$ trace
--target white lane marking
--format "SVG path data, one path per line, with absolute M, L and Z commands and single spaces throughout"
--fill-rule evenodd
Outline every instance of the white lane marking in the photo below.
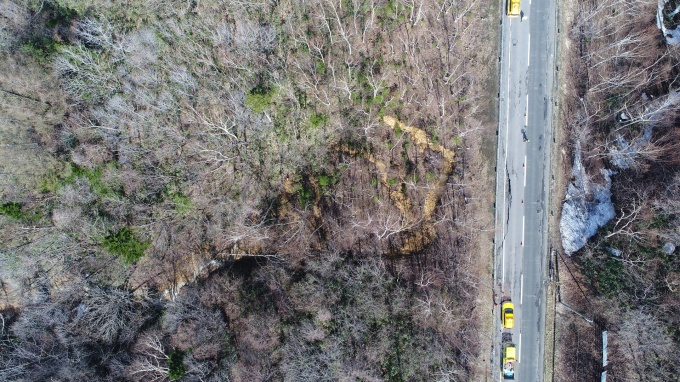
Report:
M 527 93 L 526 97 L 525 112 L 525 114 L 529 115 L 528 114 L 528 110 L 529 100 L 529 96 Z
M 517 363 L 520 363 L 521 349 L 521 337 L 522 333 L 520 331 L 519 336 L 518 346 L 517 357 Z
M 504 278 L 505 274 L 504 270 L 505 266 L 505 245 L 503 242 L 502 255 L 502 287 L 504 284 Z M 503 224 L 504 224 L 504 222 L 500 223 Z
M 506 165 L 507 165 L 507 154 L 508 142 L 509 120 L 510 96 L 510 62 L 511 50 L 509 46 L 507 50 L 508 52 L 508 70 L 507 87 L 506 118 L 506 134 L 505 132 L 506 139 L 506 143 L 504 156 Z M 512 38 L 510 33 L 510 39 Z M 511 44 L 511 39 L 510 42 Z M 505 186 L 504 189 L 505 191 Z
M 521 274 L 520 285 L 520 305 L 522 305 L 523 301 L 523 274 Z
M 505 140 L 504 163 L 507 168 L 508 142 L 509 120 L 510 96 L 510 60 L 511 50 L 509 45 L 507 51 L 508 53 L 508 76 L 506 80 L 507 82 L 507 98 L 506 102 L 507 106 L 506 115 L 506 125 Z M 505 186 L 506 178 L 504 173 L 503 176 L 503 219 L 501 223 L 502 227 L 502 235 L 501 239 L 502 251 L 502 288 L 503 288 L 505 276 L 505 230 L 506 212 L 505 204 L 507 188 Z M 512 38 L 510 33 L 509 44 L 511 44 Z
M 522 242 L 521 240 L 522 245 L 523 245 L 525 233 L 525 217 L 523 214 L 522 221 Z
M 526 189 L 526 184 L 527 168 L 526 170 L 527 162 L 527 158 L 525 154 L 524 163 L 524 186 Z
M 530 63 L 530 34 L 528 34 L 527 37 L 527 47 L 528 45 L 527 52 L 527 58 L 528 62 L 527 63 L 529 67 Z

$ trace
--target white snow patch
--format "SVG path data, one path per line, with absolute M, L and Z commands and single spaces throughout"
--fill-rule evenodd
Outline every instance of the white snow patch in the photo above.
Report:
M 606 169 L 600 170 L 606 181 L 603 185 L 594 184 L 588 177 L 582 163 L 580 143 L 577 142 L 572 173 L 574 180 L 568 187 L 563 206 L 560 224 L 560 231 L 562 238 L 562 245 L 566 254 L 572 254 L 585 246 L 587 239 L 595 235 L 597 229 L 603 226 L 616 215 L 611 199 L 611 175 L 615 173 Z
M 657 21 L 657 26 L 662 32 L 666 40 L 669 45 L 680 45 L 680 31 L 678 28 L 670 29 L 666 28 L 663 21 L 664 20 L 663 9 L 665 5 L 669 0 L 658 0 L 657 15 L 656 17 Z M 678 9 L 668 15 L 671 17 L 676 13 L 677 13 Z
M 675 252 L 676 246 L 671 242 L 667 242 L 663 245 L 662 250 L 669 255 L 673 254 Z
M 619 119 L 620 126 L 617 130 L 639 124 L 645 127 L 641 136 L 635 137 L 629 142 L 621 135 L 616 135 L 614 143 L 609 149 L 609 157 L 613 165 L 620 169 L 625 170 L 631 168 L 640 155 L 641 148 L 651 141 L 653 129 L 671 118 L 675 119 L 675 115 L 680 109 L 680 92 L 676 91 L 672 91 L 667 95 L 655 100 L 646 102 L 642 110 L 638 113 L 630 113 L 620 112 Z M 647 98 L 643 92 L 643 99 Z
M 652 127 L 648 126 L 644 131 L 642 136 L 629 142 L 620 134 L 616 136 L 616 145 L 609 148 L 609 154 L 611 162 L 618 168 L 623 170 L 631 168 L 634 164 L 636 159 L 639 155 L 638 149 L 651 140 L 652 132 Z

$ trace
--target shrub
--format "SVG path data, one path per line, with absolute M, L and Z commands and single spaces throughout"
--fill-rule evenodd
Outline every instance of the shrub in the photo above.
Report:
M 0 205 L 0 214 L 8 216 L 20 220 L 24 218 L 25 214 L 21 211 L 22 203 L 16 202 L 8 202 Z
M 46 25 L 51 28 L 59 26 L 66 27 L 76 18 L 78 17 L 78 12 L 75 10 L 61 5 L 56 2 L 51 1 L 43 2 L 42 10 L 45 16 L 46 20 Z
M 245 100 L 245 104 L 256 113 L 261 113 L 270 108 L 275 94 L 275 90 L 267 87 L 259 86 L 252 89 L 246 97 Z
M 317 60 L 315 64 L 315 67 L 316 73 L 320 74 L 324 74 L 326 70 L 326 68 L 324 62 L 321 60 Z
M 312 128 L 317 128 L 328 123 L 329 119 L 329 116 L 322 113 L 313 113 L 310 117 L 310 123 Z
M 189 198 L 180 192 L 172 195 L 171 200 L 174 206 L 175 211 L 181 216 L 185 216 L 190 213 L 193 209 L 193 204 Z
M 306 202 L 311 200 L 313 197 L 312 190 L 308 187 L 304 187 L 306 186 L 301 184 L 297 186 L 297 192 L 300 199 L 300 202 L 302 205 L 306 205 Z
M 326 175 L 320 175 L 318 179 L 319 181 L 319 185 L 323 188 L 327 187 L 328 186 L 330 182 L 330 178 Z
M 130 227 L 125 227 L 115 232 L 111 232 L 104 238 L 103 245 L 106 248 L 112 253 L 123 258 L 126 264 L 130 264 L 141 258 L 149 244 L 141 241 L 136 238 L 134 233 Z
M 34 57 L 38 62 L 42 63 L 46 63 L 50 59 L 51 55 L 57 51 L 59 44 L 50 37 L 42 37 L 36 36 L 27 41 L 23 43 L 22 48 L 24 52 Z
M 32 24 L 26 33 L 22 40 L 22 50 L 26 53 L 32 56 L 40 63 L 46 63 L 57 50 L 61 43 L 67 42 L 70 38 L 70 33 L 67 31 L 73 20 L 78 17 L 78 13 L 74 10 L 60 5 L 52 1 L 43 1 L 39 9 L 35 9 L 36 13 L 32 19 Z
M 30 221 L 34 222 L 40 220 L 40 214 L 36 213 L 29 213 L 22 211 L 23 203 L 17 202 L 8 202 L 0 205 L 0 215 L 4 215 L 18 220 Z
M 55 185 L 51 185 L 47 182 L 43 185 L 43 189 L 47 192 L 51 188 L 53 190 L 68 184 L 74 184 L 77 179 L 82 178 L 86 178 L 88 179 L 94 193 L 101 197 L 113 195 L 115 194 L 122 195 L 122 191 L 112 188 L 102 177 L 105 168 L 96 168 L 90 169 L 71 163 L 71 165 L 61 177 L 62 179 Z M 114 168 L 118 165 L 116 162 L 112 162 L 106 165 L 109 168 Z
M 180 379 L 185 373 L 185 368 L 183 362 L 184 357 L 184 353 L 180 351 L 175 351 L 168 355 L 168 375 L 170 380 L 172 381 Z

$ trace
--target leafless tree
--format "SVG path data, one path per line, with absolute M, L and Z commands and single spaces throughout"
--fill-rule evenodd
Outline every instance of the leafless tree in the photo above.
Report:
M 137 335 L 140 328 L 148 317 L 153 308 L 149 300 L 136 297 L 128 291 L 112 289 L 108 290 L 96 287 L 85 292 L 83 300 L 78 306 L 74 325 L 77 330 L 82 330 L 88 335 L 107 344 L 122 343 L 130 343 Z
M 127 373 L 129 378 L 134 381 L 145 381 L 160 382 L 169 380 L 168 371 L 169 373 L 168 364 L 169 356 L 164 345 L 157 334 L 146 334 L 139 339 L 136 344 L 133 351 L 137 356 L 130 366 Z
M 621 376 L 635 376 L 640 379 L 661 380 L 672 379 L 672 371 L 663 365 L 677 358 L 673 353 L 673 342 L 664 331 L 656 318 L 648 313 L 637 311 L 624 312 L 620 327 L 618 328 L 614 342 L 616 350 L 613 359 L 616 364 Z

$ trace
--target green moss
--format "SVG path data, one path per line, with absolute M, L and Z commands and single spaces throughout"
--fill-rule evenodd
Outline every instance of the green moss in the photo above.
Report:
M 328 176 L 324 175 L 320 175 L 318 179 L 320 187 L 326 187 L 328 186 L 330 182 L 330 178 Z
M 122 190 L 113 187 L 102 179 L 103 170 L 107 168 L 116 169 L 119 163 L 113 162 L 103 167 L 90 169 L 71 163 L 63 170 L 59 172 L 52 172 L 42 179 L 40 191 L 44 193 L 54 192 L 63 187 L 70 184 L 74 184 L 77 179 L 83 178 L 87 178 L 93 191 L 99 196 L 122 195 Z
M 306 108 L 308 105 L 308 99 L 307 95 L 305 91 L 297 88 L 295 88 L 294 92 L 297 100 L 301 108 Z
M 627 281 L 625 276 L 623 263 L 613 258 L 608 258 L 601 264 L 601 268 L 597 272 L 597 286 L 602 294 L 612 297 L 621 291 L 627 288 Z
M 184 194 L 176 183 L 170 183 L 164 191 L 164 199 L 171 202 L 175 211 L 177 212 L 179 216 L 185 216 L 193 210 L 194 206 L 190 199 Z
M 631 282 L 629 275 L 627 273 L 623 262 L 609 254 L 604 244 L 595 248 L 592 256 L 585 257 L 582 264 L 584 273 L 590 280 L 592 285 L 596 288 L 599 293 L 610 298 L 616 298 L 619 302 L 624 303 L 630 290 Z
M 607 107 L 608 105 L 609 110 L 617 109 L 621 106 L 622 100 L 622 96 L 618 94 L 612 94 L 611 96 L 606 99 Z
M 262 86 L 257 87 L 252 89 L 246 96 L 245 100 L 245 104 L 252 110 L 257 113 L 261 113 L 268 109 L 270 109 L 273 103 L 273 100 L 276 94 L 276 90 L 274 89 Z
M 390 27 L 394 27 L 405 22 L 406 18 L 402 8 L 398 2 L 392 0 L 388 0 L 382 7 L 377 7 L 376 12 L 378 19 L 379 23 L 383 26 Z
M 337 175 L 332 175 L 322 174 L 318 176 L 318 178 L 319 186 L 324 194 L 328 194 L 333 185 L 337 183 L 338 181 Z
M 138 239 L 130 227 L 126 227 L 114 232 L 110 232 L 104 239 L 102 245 L 112 253 L 122 258 L 126 264 L 131 264 L 140 259 L 144 255 L 144 251 L 148 248 L 149 244 Z
M 113 195 L 116 194 L 121 194 L 120 190 L 116 190 L 102 179 L 103 168 L 98 168 L 90 169 L 71 164 L 70 172 L 63 181 L 64 184 L 73 184 L 77 178 L 87 178 L 89 181 L 93 191 L 100 197 Z M 111 168 L 117 167 L 117 163 L 113 162 L 108 164 L 106 167 Z
M 318 74 L 324 74 L 326 70 L 326 68 L 324 62 L 321 60 L 317 60 L 315 64 L 315 69 Z
M 304 202 L 311 200 L 312 196 L 312 191 L 304 186 L 300 185 L 297 191 L 298 194 L 301 200 Z
M 179 380 L 184 375 L 186 371 L 183 362 L 184 357 L 184 353 L 180 351 L 176 350 L 169 354 L 168 359 L 168 376 L 171 381 Z
M 272 117 L 272 121 L 275 133 L 277 138 L 282 142 L 286 142 L 290 140 L 291 136 L 290 126 L 292 123 L 289 119 L 291 112 L 290 108 L 286 107 L 279 107 L 275 112 Z
M 55 1 L 46 1 L 42 3 L 42 13 L 46 15 L 46 25 L 51 28 L 53 27 L 62 26 L 67 27 L 78 15 L 77 11 L 73 9 L 61 5 Z
M 309 121 L 312 128 L 317 128 L 321 126 L 322 125 L 326 125 L 329 120 L 329 116 L 322 113 L 313 113 L 310 117 Z
M 369 106 L 376 105 L 382 105 L 385 103 L 385 99 L 389 93 L 389 89 L 383 89 L 374 97 L 370 98 L 368 102 Z
M 655 214 L 649 223 L 649 227 L 652 228 L 657 229 L 661 229 L 665 228 L 672 219 L 671 218 L 671 217 L 665 214 Z
M 69 40 L 68 33 L 62 32 L 70 26 L 74 19 L 78 17 L 78 13 L 74 10 L 60 5 L 54 1 L 45 1 L 33 9 L 35 13 L 31 19 L 32 23 L 21 39 L 21 48 L 23 52 L 28 54 L 33 57 L 40 63 L 45 63 L 50 60 L 51 56 L 57 52 L 60 42 Z
M 41 63 L 46 63 L 57 50 L 60 45 L 55 41 L 49 37 L 34 37 L 22 43 L 22 50 L 27 54 L 31 56 Z
M 58 173 L 51 170 L 45 177 L 41 179 L 41 182 L 38 190 L 42 193 L 51 193 L 56 191 L 59 187 L 60 183 L 60 179 Z
M 10 217 L 14 219 L 31 222 L 35 222 L 41 219 L 42 216 L 38 213 L 32 212 L 27 212 L 23 210 L 23 203 L 17 202 L 8 202 L 0 205 L 0 215 L 4 215 Z
M 89 169 L 75 165 L 76 164 L 71 164 L 70 174 L 64 179 L 64 184 L 73 184 L 77 179 L 82 178 L 87 178 L 90 182 L 93 188 L 103 192 L 104 186 L 101 179 L 102 171 L 101 169 Z
M 180 216 L 185 216 L 193 210 L 193 204 L 188 197 L 180 193 L 172 195 L 171 200 L 173 202 L 175 210 L 177 211 Z
M 437 174 L 431 171 L 427 171 L 426 174 L 425 178 L 427 183 L 431 183 L 435 182 L 438 178 Z

